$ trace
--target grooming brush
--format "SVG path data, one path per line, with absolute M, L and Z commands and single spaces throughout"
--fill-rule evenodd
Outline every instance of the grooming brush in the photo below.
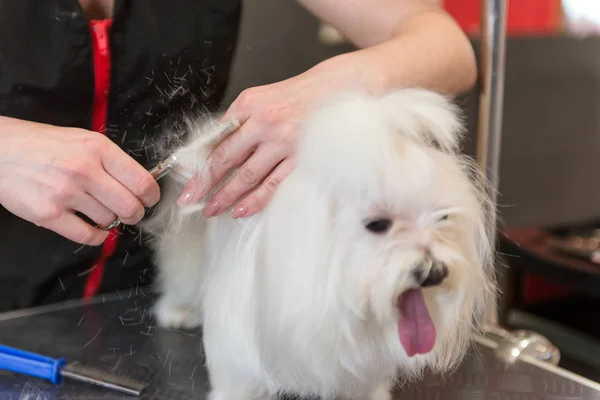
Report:
M 63 357 L 57 359 L 3 345 L 0 345 L 0 369 L 36 377 L 48 380 L 57 385 L 62 382 L 62 378 L 66 378 L 92 384 L 124 393 L 136 396 L 140 396 L 143 391 L 149 384 L 144 382 L 83 365 L 77 362 L 73 362 L 67 363 Z

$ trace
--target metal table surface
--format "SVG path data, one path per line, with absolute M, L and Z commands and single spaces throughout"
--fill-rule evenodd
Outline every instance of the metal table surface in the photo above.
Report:
M 149 312 L 154 298 L 143 293 L 126 293 L 111 297 L 101 297 L 85 305 L 75 302 L 9 313 L 0 315 L 0 343 L 55 357 L 65 357 L 69 361 L 80 361 L 91 366 L 133 377 L 149 380 L 151 384 L 142 395 L 141 399 L 204 399 L 208 383 L 202 357 L 201 333 L 180 332 L 156 328 Z M 472 353 L 455 373 L 442 379 L 431 377 L 415 385 L 398 390 L 394 398 L 405 400 L 417 399 L 432 400 L 543 400 L 600 400 L 600 385 L 548 365 L 544 368 L 520 361 L 508 368 L 493 356 L 492 343 L 481 340 Z M 134 397 L 82 383 L 65 380 L 59 387 L 38 379 L 0 371 L 0 400 L 16 399 L 41 400 L 68 399 L 133 399 Z

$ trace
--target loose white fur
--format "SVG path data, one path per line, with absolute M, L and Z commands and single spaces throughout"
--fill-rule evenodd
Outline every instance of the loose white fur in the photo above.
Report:
M 226 214 L 205 221 L 196 208 L 189 213 L 174 203 L 183 186 L 175 180 L 168 182 L 159 210 L 148 226 L 156 235 L 161 295 L 155 311 L 160 325 L 191 328 L 202 324 L 206 360 L 211 382 L 210 400 L 246 400 L 271 397 L 284 392 L 330 398 L 389 400 L 391 387 L 399 380 L 416 378 L 427 369 L 443 372 L 457 364 L 468 347 L 477 318 L 493 288 L 490 222 L 494 220 L 478 170 L 459 153 L 461 125 L 456 108 L 441 95 L 418 89 L 405 89 L 379 97 L 349 92 L 326 101 L 301 126 L 297 167 L 277 190 L 265 210 L 253 217 L 236 221 Z M 408 357 L 398 337 L 399 308 L 396 301 L 404 291 L 418 286 L 411 271 L 428 256 L 447 265 L 449 273 L 441 285 L 422 289 L 437 332 L 437 341 L 431 353 Z M 205 175 L 211 162 L 206 158 L 214 143 L 207 143 L 205 148 L 179 158 L 186 170 Z M 386 217 L 394 222 L 389 231 L 378 235 L 365 229 L 365 221 Z M 191 125 L 192 139 L 207 133 L 212 123 L 200 122 Z

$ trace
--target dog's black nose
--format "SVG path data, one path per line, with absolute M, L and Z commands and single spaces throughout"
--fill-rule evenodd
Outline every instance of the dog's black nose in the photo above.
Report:
M 415 280 L 419 283 L 421 287 L 428 287 L 440 285 L 444 281 L 448 275 L 448 269 L 445 264 L 436 261 L 428 271 L 421 266 L 416 268 L 414 271 Z

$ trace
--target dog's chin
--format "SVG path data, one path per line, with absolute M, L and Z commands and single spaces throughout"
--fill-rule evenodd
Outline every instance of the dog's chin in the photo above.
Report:
M 432 316 L 427 306 L 422 288 L 410 288 L 401 293 L 396 299 L 397 321 L 397 325 L 398 337 L 408 357 L 411 358 L 417 355 L 425 355 L 431 353 L 435 345 L 437 336 L 436 328 L 434 324 Z

